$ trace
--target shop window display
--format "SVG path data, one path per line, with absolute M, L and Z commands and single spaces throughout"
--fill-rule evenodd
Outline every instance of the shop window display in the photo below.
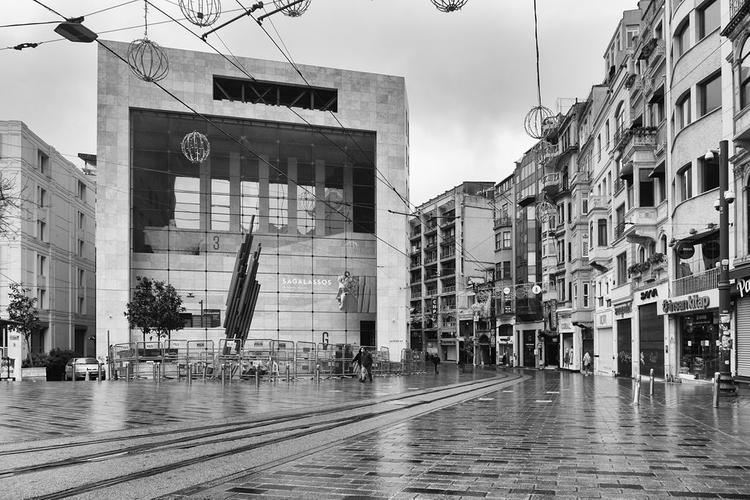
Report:
M 718 319 L 714 313 L 701 313 L 680 318 L 681 349 L 679 374 L 692 376 L 698 379 L 709 379 L 713 377 L 714 373 L 720 370 L 720 358 L 719 349 L 716 344 L 718 337 Z

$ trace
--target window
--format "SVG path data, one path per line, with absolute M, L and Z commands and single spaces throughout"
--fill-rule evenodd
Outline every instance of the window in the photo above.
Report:
M 86 184 L 79 180 L 77 184 L 77 196 L 81 201 L 85 203 L 86 199 Z
M 587 283 L 583 283 L 583 307 L 589 307 L 589 284 Z
M 649 175 L 649 170 L 641 168 L 638 170 L 639 182 L 639 206 L 644 207 L 651 207 L 655 206 L 654 191 L 654 180 Z
M 627 283 L 627 253 L 625 252 L 618 255 L 616 259 L 617 265 L 617 283 L 620 285 Z
M 584 257 L 588 257 L 589 243 L 589 239 L 588 235 L 584 234 L 583 236 L 582 251 L 582 256 Z
M 718 155 L 714 155 L 713 159 L 707 160 L 702 157 L 698 159 L 699 165 L 699 170 L 701 185 L 701 192 L 705 192 L 719 187 L 719 162 Z
M 39 309 L 46 309 L 48 308 L 47 303 L 47 298 L 46 289 L 41 287 L 37 288 L 37 305 Z
M 597 146 L 597 161 L 600 161 L 601 159 L 601 152 L 602 148 L 601 143 L 601 135 L 600 133 L 597 137 L 596 148 Z
M 702 39 L 720 27 L 720 2 L 717 0 L 712 0 L 697 10 L 698 28 L 698 39 Z
M 586 198 L 582 198 L 582 215 L 584 215 L 588 214 L 588 199 Z
M 511 272 L 511 262 L 509 261 L 503 261 L 502 264 L 502 279 L 512 279 Z
M 45 242 L 47 241 L 47 229 L 46 224 L 44 221 L 38 220 L 37 223 L 37 237 L 40 241 Z
M 686 52 L 689 47 L 690 40 L 689 33 L 689 21 L 686 19 L 684 23 L 678 27 L 675 31 L 673 47 L 675 59 L 679 57 Z
M 572 258 L 572 243 L 570 242 L 569 241 L 567 245 L 568 247 L 567 249 L 568 253 L 567 258 L 567 262 L 571 262 Z
M 77 253 L 78 251 L 78 256 L 83 257 L 84 253 L 84 241 L 80 239 L 78 241 L 78 248 Z
M 85 216 L 82 212 L 78 212 L 78 228 L 82 230 L 85 228 Z
M 676 103 L 676 131 L 678 131 L 690 124 L 690 92 L 688 91 L 679 98 Z
M 47 276 L 47 257 L 43 255 L 37 255 L 37 274 L 38 278 L 43 279 Z
M 573 297 L 572 282 L 568 282 L 568 300 L 571 300 Z
M 720 73 L 718 73 L 702 83 L 698 84 L 698 96 L 699 100 L 698 104 L 699 116 L 704 116 L 712 111 L 721 107 L 721 80 Z
M 575 283 L 573 287 L 573 293 L 572 295 L 573 303 L 577 305 L 578 303 L 578 283 Z
M 750 103 L 750 36 L 744 43 L 741 53 L 741 56 L 739 68 L 740 104 L 741 108 L 747 107 Z
M 605 146 L 608 150 L 610 146 L 610 126 L 609 119 L 605 124 Z
M 240 221 L 242 232 L 249 232 L 251 221 L 253 221 L 253 231 L 257 230 L 259 226 L 259 204 L 260 194 L 259 170 L 258 161 L 242 158 L 240 164 Z
M 572 204 L 569 202 L 567 205 L 567 222 L 570 223 L 571 223 L 572 219 Z
M 230 182 L 229 163 L 224 161 L 217 161 L 211 164 L 210 220 L 210 229 L 216 231 L 230 231 Z
M 601 247 L 605 247 L 608 245 L 607 238 L 607 219 L 599 219 L 598 222 L 598 234 L 597 232 L 598 237 L 597 242 L 598 240 L 597 246 Z
M 557 288 L 558 292 L 558 300 L 564 302 L 565 300 L 565 278 L 558 278 L 558 284 Z
M 495 234 L 495 250 L 499 250 L 502 249 L 502 233 L 499 232 Z
M 626 37 L 626 48 L 632 48 L 635 44 L 635 42 L 639 34 L 639 28 L 634 26 L 628 26 L 625 31 Z
M 315 211 L 316 207 L 315 192 L 315 166 L 311 164 L 300 164 L 297 165 L 297 183 L 296 187 L 297 211 L 297 233 L 305 235 L 310 234 L 314 234 L 315 228 Z
M 38 167 L 40 172 L 44 175 L 49 175 L 49 157 L 41 151 L 38 151 Z
M 47 192 L 44 188 L 40 187 L 38 187 L 37 198 L 38 207 L 41 208 L 45 208 L 47 205 Z
M 502 235 L 503 237 L 503 248 L 507 248 L 505 249 L 511 248 L 511 232 L 509 231 L 504 231 Z
M 676 194 L 679 201 L 683 201 L 692 197 L 692 187 L 691 164 L 687 164 L 681 169 L 677 173 L 676 179 L 677 183 L 677 190 Z

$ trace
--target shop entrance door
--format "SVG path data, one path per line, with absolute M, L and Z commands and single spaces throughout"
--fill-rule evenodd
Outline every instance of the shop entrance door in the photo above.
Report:
M 654 303 L 645 305 L 639 307 L 640 359 L 640 374 L 647 376 L 650 374 L 652 368 L 656 377 L 664 377 L 664 342 L 663 319 L 657 312 L 657 304 Z
M 617 376 L 629 378 L 632 376 L 632 342 L 631 319 L 617 320 Z
M 536 365 L 536 358 L 534 353 L 536 346 L 536 330 L 523 330 L 523 367 L 529 367 L 534 368 Z

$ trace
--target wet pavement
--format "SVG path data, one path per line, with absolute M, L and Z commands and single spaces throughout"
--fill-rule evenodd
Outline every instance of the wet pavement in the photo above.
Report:
M 525 378 L 480 397 L 360 434 L 347 435 L 333 444 L 290 460 L 254 468 L 166 498 L 645 498 L 750 498 L 750 391 L 742 386 L 738 398 L 721 400 L 720 408 L 712 408 L 711 384 L 656 382 L 652 396 L 645 381 L 638 404 L 633 403 L 632 381 L 570 372 L 500 369 L 497 373 L 522 374 Z M 461 374 L 454 367 L 442 366 L 440 375 L 430 374 L 377 378 L 373 384 L 361 384 L 351 379 L 337 380 L 264 383 L 258 388 L 251 381 L 231 384 L 140 381 L 136 382 L 68 383 L 26 382 L 0 385 L 4 407 L 0 415 L 0 441 L 7 443 L 128 429 L 155 428 L 163 424 L 178 426 L 199 421 L 206 423 L 247 419 L 259 413 L 305 412 L 324 405 L 333 405 L 496 376 L 492 369 Z

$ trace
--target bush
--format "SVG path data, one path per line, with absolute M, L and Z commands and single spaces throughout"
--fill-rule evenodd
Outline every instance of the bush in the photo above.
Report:
M 37 367 L 43 367 L 47 366 L 47 359 L 48 355 L 45 353 L 31 353 L 31 362 L 29 362 L 28 357 L 25 357 L 22 362 L 22 368 Z
M 46 368 L 46 377 L 48 381 L 53 380 L 62 380 L 64 376 L 65 365 L 71 358 L 75 357 L 75 352 L 71 350 L 67 350 L 56 348 L 50 351 L 46 358 L 47 359 Z

